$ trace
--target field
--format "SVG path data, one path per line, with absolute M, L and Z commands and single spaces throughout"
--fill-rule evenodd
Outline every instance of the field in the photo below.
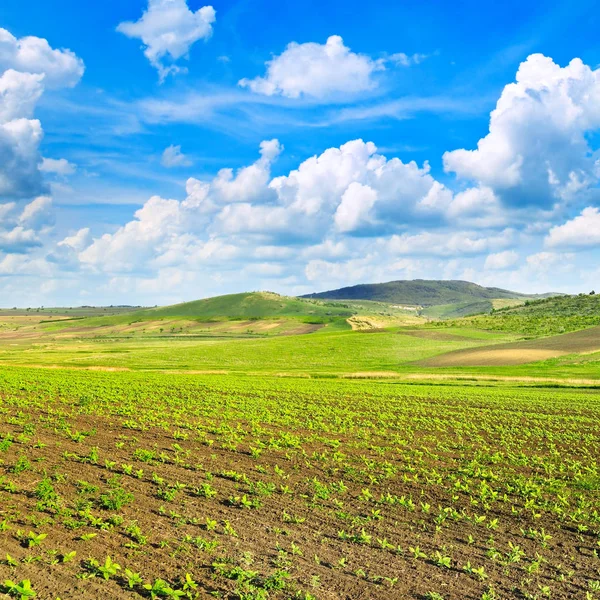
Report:
M 176 594 L 156 591 L 164 580 L 172 590 L 203 596 L 255 598 L 388 598 L 392 597 L 435 598 L 583 597 L 593 591 L 598 575 L 600 395 L 597 390 L 548 390 L 527 387 L 421 386 L 381 382 L 280 379 L 158 374 L 78 372 L 5 369 L 2 382 L 2 545 L 9 555 L 0 569 L 4 578 L 29 579 L 40 597 L 117 598 L 151 594 L 144 586 L 154 587 L 158 598 Z
M 48 599 L 95 598 L 351 599 L 600 599 L 600 335 L 591 315 L 550 301 L 503 308 L 490 315 L 434 323 L 407 308 L 375 302 L 298 300 L 251 294 L 128 313 L 5 313 L 0 316 L 0 579 L 7 597 Z M 547 335 L 548 324 L 539 313 L 544 305 L 558 321 L 562 310 L 564 335 Z M 531 352 L 552 352 L 542 361 L 526 362 Z

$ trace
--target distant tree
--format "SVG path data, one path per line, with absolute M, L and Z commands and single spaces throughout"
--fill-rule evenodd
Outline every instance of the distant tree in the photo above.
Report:
M 593 289 L 590 293 L 591 296 L 595 295 L 595 291 Z

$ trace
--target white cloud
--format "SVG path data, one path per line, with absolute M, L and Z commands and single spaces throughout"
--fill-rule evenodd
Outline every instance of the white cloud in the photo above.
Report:
M 42 245 L 35 231 L 18 226 L 11 230 L 4 232 L 0 231 L 0 250 L 7 253 L 22 253 L 28 251 L 30 248 Z
M 105 234 L 80 253 L 79 257 L 82 263 L 115 272 L 131 270 L 140 267 L 151 257 L 156 254 L 160 255 L 164 247 L 165 240 L 178 236 L 181 231 L 181 220 L 180 203 L 175 200 L 169 200 L 154 196 L 148 200 L 144 206 L 135 213 L 135 220 L 129 222 L 112 234 Z
M 191 166 L 193 163 L 186 155 L 182 153 L 180 145 L 171 145 L 164 150 L 161 159 L 161 163 L 165 168 L 186 167 Z
M 269 186 L 276 191 L 280 203 L 296 214 L 312 217 L 321 229 L 330 225 L 331 216 L 335 214 L 348 188 L 354 183 L 371 188 L 377 196 L 370 207 L 373 222 L 393 228 L 402 225 L 408 220 L 420 217 L 425 209 L 434 212 L 439 209 L 433 201 L 427 206 L 428 199 L 437 194 L 443 195 L 444 188 L 429 174 L 429 165 L 425 164 L 421 169 L 414 161 L 405 164 L 398 158 L 389 159 L 377 153 L 377 147 L 371 142 L 353 140 L 337 148 L 329 148 L 320 155 L 308 158 L 286 176 L 275 177 Z
M 45 39 L 30 37 L 17 39 L 4 29 L 0 30 L 0 197 L 29 198 L 44 192 L 45 188 L 39 166 L 44 165 L 38 149 L 44 134 L 40 122 L 32 118 L 36 105 L 46 88 L 72 87 L 78 82 L 84 71 L 83 62 L 68 50 L 53 50 Z
M 365 55 L 354 53 L 346 46 L 340 36 L 334 35 L 328 38 L 325 44 L 311 42 L 300 44 L 294 42 L 290 43 L 282 54 L 267 62 L 266 76 L 240 80 L 239 85 L 247 87 L 256 93 L 270 96 L 280 95 L 290 98 L 305 96 L 321 99 L 338 94 L 358 93 L 372 89 L 377 86 L 372 74 L 384 68 L 382 61 L 376 61 Z
M 469 188 L 455 195 L 451 200 L 448 205 L 446 214 L 449 219 L 464 226 L 478 227 L 482 228 L 489 227 L 497 227 L 506 225 L 508 216 L 499 199 L 489 187 L 477 187 L 475 188 Z
M 262 205 L 254 205 L 247 203 L 238 203 L 225 206 L 217 217 L 217 223 L 220 230 L 226 233 L 243 233 L 254 234 L 259 233 L 273 236 L 287 232 L 295 232 L 299 224 L 297 220 L 295 221 L 291 212 L 280 206 Z
M 473 232 L 458 232 L 442 233 L 427 231 L 415 234 L 409 234 L 395 235 L 390 238 L 387 247 L 391 253 L 399 255 L 442 256 L 452 256 L 475 255 L 506 247 L 515 244 L 515 232 L 509 228 L 499 233 L 488 234 Z
M 25 254 L 13 253 L 4 256 L 0 261 L 0 275 L 22 276 L 27 275 L 31 275 L 45 278 L 50 275 L 50 270 L 48 264 L 45 260 L 38 258 L 33 258 Z M 36 281 L 36 293 L 32 295 L 35 298 L 39 299 L 40 282 Z
M 76 172 L 76 165 L 63 158 L 59 159 L 43 158 L 42 164 L 39 167 L 40 171 L 47 173 L 51 173 L 65 177 L 72 175 Z
M 551 206 L 556 202 L 568 202 L 597 183 L 600 175 L 599 163 L 595 162 L 586 134 L 600 127 L 600 70 L 593 70 L 578 59 L 573 59 L 564 69 L 542 54 L 534 54 L 521 64 L 516 75 L 516 82 L 506 85 L 490 118 L 489 133 L 479 141 L 475 150 L 458 149 L 444 154 L 445 171 L 456 173 L 459 177 L 475 181 L 481 186 L 489 188 L 503 201 L 514 206 L 536 205 Z
M 212 25 L 216 19 L 216 12 L 212 6 L 204 6 L 193 13 L 189 8 L 186 0 L 148 0 L 147 9 L 137 22 L 124 22 L 118 25 L 117 30 L 128 37 L 141 39 L 145 46 L 144 55 L 158 71 L 162 82 L 170 73 L 175 74 L 184 70 L 176 64 L 178 60 L 187 56 L 192 45 L 199 40 L 211 38 L 212 32 Z
M 407 67 L 420 64 L 429 57 L 429 55 L 420 53 L 415 53 L 411 55 L 401 52 L 393 54 L 389 57 L 389 60 L 400 66 Z
M 24 73 L 9 69 L 3 73 L 0 79 L 0 122 L 6 123 L 15 120 L 23 118 L 28 119 L 32 117 L 36 105 L 44 90 L 43 83 L 43 75 L 38 74 Z
M 90 228 L 83 228 L 78 230 L 74 235 L 65 237 L 62 241 L 58 242 L 57 247 L 63 247 L 68 248 L 76 251 L 80 251 L 84 249 L 91 241 L 90 236 Z
M 353 181 L 348 187 L 342 196 L 341 202 L 337 208 L 334 217 L 335 225 L 339 231 L 346 232 L 357 229 L 368 222 L 371 210 L 377 200 L 377 192 L 368 186 Z
M 420 168 L 415 162 L 405 163 L 396 158 L 389 159 L 378 154 L 374 143 L 355 140 L 308 159 L 286 175 L 271 179 L 271 165 L 283 149 L 276 139 L 261 142 L 259 159 L 251 165 L 237 169 L 222 169 L 209 182 L 191 178 L 186 183 L 187 197 L 181 201 L 153 197 L 136 213 L 134 219 L 117 230 L 96 239 L 79 253 L 81 262 L 94 269 L 121 272 L 193 261 L 206 261 L 207 242 L 211 239 L 230 239 L 233 250 L 226 250 L 231 256 L 246 252 L 247 260 L 261 259 L 260 254 L 251 252 L 254 246 L 272 247 L 310 244 L 312 251 L 298 254 L 300 261 L 321 256 L 338 257 L 349 254 L 343 242 L 335 237 L 342 235 L 386 235 L 395 230 L 407 228 L 405 224 L 431 218 L 442 219 L 452 199 L 452 194 L 430 175 L 428 164 Z M 434 251 L 442 255 L 482 253 L 501 244 L 509 234 L 505 232 L 485 239 L 460 236 L 449 242 L 447 237 L 402 239 L 408 243 L 423 239 L 427 254 L 432 252 L 432 242 L 445 247 Z M 396 246 L 397 254 L 402 252 L 399 237 Z M 222 245 L 218 256 L 226 255 Z
M 260 149 L 261 158 L 250 166 L 241 168 L 234 174 L 233 170 L 228 168 L 220 170 L 211 185 L 214 191 L 222 202 L 245 202 L 258 199 L 269 194 L 268 185 L 270 177 L 270 168 L 273 161 L 277 159 L 283 148 L 277 139 L 260 142 Z
M 584 209 L 580 215 L 562 225 L 553 227 L 549 232 L 544 244 L 548 247 L 564 247 L 583 248 L 596 246 L 600 248 L 600 209 L 593 207 L 589 207 Z
M 505 270 L 515 265 L 519 261 L 519 256 L 517 252 L 510 250 L 505 251 L 488 255 L 485 260 L 484 269 L 489 270 Z
M 52 206 L 52 199 L 47 196 L 40 196 L 25 206 L 24 210 L 19 218 L 19 224 L 31 228 L 38 229 L 50 223 L 53 219 Z
M 76 85 L 83 75 L 85 69 L 83 61 L 71 51 L 66 49 L 52 49 L 46 39 L 30 36 L 18 39 L 5 29 L 0 28 L 0 71 L 12 69 L 24 73 L 42 75 L 44 87 L 51 88 L 72 87 Z
M 43 134 L 40 122 L 36 120 L 16 119 L 5 123 L 0 123 L 0 197 L 25 198 L 31 197 L 45 190 L 38 166 L 40 160 L 39 147 Z

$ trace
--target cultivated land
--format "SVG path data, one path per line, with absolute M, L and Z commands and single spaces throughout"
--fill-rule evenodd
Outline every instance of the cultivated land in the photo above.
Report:
M 229 598 L 419 599 L 600 598 L 600 301 L 596 295 L 535 300 L 497 297 L 493 314 L 439 321 L 423 310 L 423 304 L 395 304 L 358 298 L 337 300 L 297 299 L 264 293 L 234 295 L 157 309 L 63 309 L 0 312 L 0 582 L 9 580 L 0 591 L 15 597 L 63 598 Z M 461 300 L 447 305 L 445 295 L 430 309 L 461 314 Z

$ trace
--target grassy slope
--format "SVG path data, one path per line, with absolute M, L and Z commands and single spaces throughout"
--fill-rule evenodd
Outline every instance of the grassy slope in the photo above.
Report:
M 266 292 L 256 292 L 222 296 L 144 311 L 137 313 L 140 317 L 159 318 L 169 317 L 218 318 L 270 318 L 283 316 L 306 317 L 315 316 L 319 317 L 336 316 L 348 317 L 354 314 L 352 310 L 338 305 L 311 301 L 288 297 Z
M 344 319 L 354 314 L 350 308 L 336 304 L 288 297 L 266 292 L 256 292 L 222 296 L 170 306 L 141 310 L 115 316 L 80 319 L 68 322 L 47 325 L 47 329 L 55 330 L 66 326 L 87 327 L 98 327 L 122 325 L 143 321 L 154 321 L 164 319 L 190 319 L 201 321 L 238 319 L 287 318 L 298 318 L 308 322 L 329 322 L 340 318 Z
M 473 283 L 462 281 L 412 280 L 410 281 L 399 281 L 377 284 L 365 284 L 309 295 L 313 298 L 328 299 L 356 299 L 371 300 L 396 304 L 431 306 L 464 303 L 471 303 L 483 300 L 508 299 L 533 297 L 498 288 L 486 288 Z
M 499 310 L 490 315 L 482 315 L 465 318 L 458 322 L 444 323 L 437 323 L 438 327 L 453 327 L 459 325 L 489 330 L 517 333 L 530 337 L 536 337 L 554 335 L 582 329 L 600 324 L 600 295 L 580 295 L 578 296 L 563 296 L 544 299 L 528 302 L 524 305 Z

